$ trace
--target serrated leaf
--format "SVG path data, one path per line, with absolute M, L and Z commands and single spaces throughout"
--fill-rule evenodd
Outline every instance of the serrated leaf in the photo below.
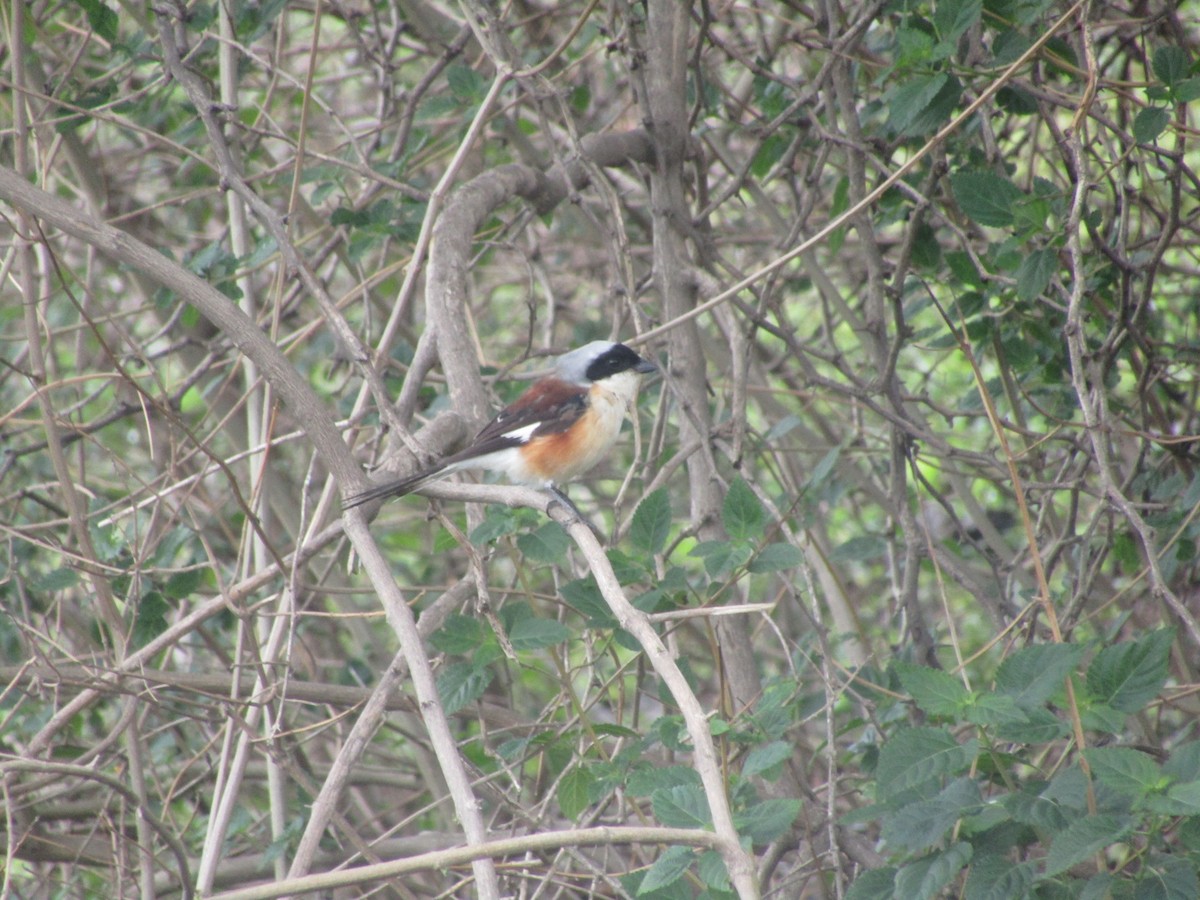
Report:
M 76 4 L 82 8 L 85 12 L 90 26 L 97 34 L 110 44 L 116 44 L 119 34 L 118 30 L 119 20 L 118 14 L 109 8 L 100 0 L 75 0 Z
M 842 448 L 839 444 L 828 451 L 810 472 L 805 485 L 805 490 L 816 489 L 823 487 L 826 480 L 839 461 Z
M 163 587 L 163 594 L 173 599 L 185 599 L 198 589 L 204 580 L 207 569 L 189 569 L 170 575 Z
M 482 76 L 467 66 L 460 64 L 452 64 L 446 68 L 446 79 L 454 97 L 461 102 L 474 102 L 482 98 L 484 93 L 484 82 Z
M 162 594 L 154 590 L 145 592 L 138 601 L 131 641 L 135 648 L 140 648 L 167 629 L 166 615 L 170 608 Z
M 1163 772 L 1182 782 L 1200 779 L 1200 740 L 1192 740 L 1179 745 L 1172 749 L 1169 759 L 1163 764 Z
M 701 787 L 681 785 L 674 787 L 655 790 L 651 795 L 651 801 L 655 817 L 659 823 L 668 827 L 703 828 L 712 824 L 707 800 Z
M 1133 641 L 1119 643 L 1101 650 L 1088 668 L 1086 682 L 1089 693 L 1097 700 L 1125 713 L 1139 712 L 1160 692 L 1167 678 L 1169 655 L 1175 632 L 1172 627 L 1151 632 Z
M 1173 85 L 1172 90 L 1173 97 L 1177 103 L 1188 103 L 1200 98 L 1200 77 L 1190 77 Z
M 719 852 L 712 850 L 707 850 L 700 854 L 697 866 L 697 875 L 702 883 L 711 891 L 721 893 L 729 892 L 731 884 L 727 868 Z
M 860 535 L 849 539 L 833 549 L 830 554 L 830 560 L 837 562 L 841 561 L 850 562 L 865 561 L 877 559 L 884 555 L 887 549 L 887 543 L 880 537 L 873 535 Z
M 1191 65 L 1191 60 L 1189 54 L 1184 48 L 1177 46 L 1165 46 L 1157 49 L 1154 54 L 1152 64 L 1153 73 L 1158 79 L 1168 86 L 1173 86 L 1187 78 Z
M 588 626 L 595 628 L 618 628 L 618 621 L 605 601 L 601 592 L 593 577 L 590 576 L 563 584 L 559 592 L 562 600 L 588 619 Z
M 484 625 L 476 618 L 456 613 L 450 613 L 440 628 L 430 637 L 430 644 L 438 651 L 453 655 L 465 655 L 473 651 L 482 644 L 486 636 Z
M 910 695 L 917 706 L 930 715 L 951 717 L 957 715 L 968 702 L 970 696 L 961 681 L 946 672 L 905 662 L 897 662 L 893 666 L 905 691 Z
M 846 893 L 846 900 L 895 900 L 897 895 L 895 891 L 895 877 L 898 870 L 894 867 L 884 867 L 865 871 L 851 884 Z
M 731 483 L 723 503 L 722 520 L 727 533 L 734 540 L 749 541 L 760 537 L 766 522 L 765 512 L 760 502 L 742 477 L 738 477 Z
M 1084 755 L 1090 765 L 1093 776 L 1102 783 L 1125 796 L 1139 798 L 1161 789 L 1163 776 L 1157 762 L 1148 755 L 1132 748 L 1122 747 L 1098 747 L 1085 750 Z
M 888 127 L 902 135 L 933 100 L 950 77 L 944 72 L 935 73 L 923 74 L 910 78 L 893 89 L 888 95 L 887 102 L 889 112 Z
M 1012 727 L 1020 727 L 1031 724 L 1030 711 L 1021 708 L 1011 696 L 992 693 L 987 693 L 972 697 L 964 712 L 965 719 L 973 724 Z M 1051 733 L 1051 739 L 1057 735 L 1058 720 L 1051 716 L 1055 731 Z
M 1016 865 L 1006 856 L 999 854 L 985 856 L 977 856 L 972 860 L 970 873 L 965 886 L 964 900 L 1009 900 L 1027 897 L 1033 881 L 1033 870 L 1029 863 L 1023 863 Z
M 470 532 L 469 539 L 474 546 L 483 546 L 494 541 L 498 538 L 514 532 L 519 527 L 520 521 L 519 511 L 493 504 L 487 507 L 484 516 L 484 521 Z
M 53 593 L 76 585 L 79 581 L 79 575 L 75 570 L 67 568 L 61 568 L 50 571 L 34 580 L 31 587 L 36 593 Z
M 446 714 L 451 715 L 481 697 L 491 682 L 493 676 L 490 668 L 478 666 L 472 662 L 459 662 L 446 667 L 437 677 L 437 690 Z
M 1177 856 L 1156 853 L 1151 856 L 1151 865 L 1144 870 L 1138 881 L 1136 893 L 1137 900 L 1193 900 L 1200 895 L 1200 879 L 1194 862 Z
M 1132 831 L 1132 824 L 1124 817 L 1107 814 L 1081 817 L 1054 837 L 1045 860 L 1044 876 L 1049 877 L 1056 875 L 1089 858 L 1112 844 L 1122 841 Z
M 940 842 L 944 835 L 964 817 L 977 814 L 982 806 L 979 788 L 972 778 L 957 778 L 932 799 L 913 802 L 887 814 L 883 820 L 881 835 L 890 846 L 915 852 L 929 848 Z
M 933 854 L 902 867 L 895 875 L 895 897 L 907 900 L 932 900 L 950 881 L 954 879 L 971 860 L 973 849 L 970 844 L 959 842 L 940 853 Z
M 965 171 L 951 176 L 952 191 L 960 208 L 965 215 L 977 224 L 994 227 L 1006 227 L 1013 223 L 1013 205 L 1025 198 L 1024 192 L 1009 180 L 989 172 L 975 171 Z
M 1133 120 L 1132 132 L 1136 140 L 1140 143 L 1153 143 L 1166 128 L 1170 122 L 1171 114 L 1168 109 L 1161 107 L 1147 107 L 1140 110 Z
M 1189 815 L 1193 816 L 1200 815 L 1200 780 L 1171 786 L 1168 790 L 1166 796 L 1172 805 L 1172 815 Z
M 632 772 L 627 780 L 626 791 L 633 797 L 649 796 L 656 790 L 663 790 L 678 786 L 701 788 L 702 783 L 697 772 L 692 768 L 681 766 L 644 766 Z
M 790 544 L 781 542 L 769 544 L 760 549 L 750 561 L 747 568 L 751 573 L 758 574 L 774 572 L 796 567 L 803 562 L 803 555 L 799 549 Z
M 948 120 L 962 93 L 962 86 L 957 77 L 942 72 L 914 76 L 891 92 L 887 99 L 889 112 L 888 127 L 901 136 L 921 135 L 934 130 Z
M 1065 678 L 1076 670 L 1085 648 L 1075 644 L 1039 644 L 1020 649 L 1006 658 L 996 673 L 995 690 L 1012 697 L 1020 706 L 1028 707 L 1040 706 L 1062 689 Z
M 564 816 L 574 821 L 589 806 L 589 792 L 594 780 L 590 772 L 583 766 L 575 766 L 560 779 L 556 793 L 556 800 Z
M 796 752 L 793 744 L 787 741 L 777 740 L 755 748 L 748 753 L 742 767 L 742 777 L 748 777 L 771 770 L 793 756 Z
M 643 896 L 651 892 L 670 885 L 679 880 L 694 860 L 694 852 L 691 847 L 673 846 L 663 852 L 647 872 L 637 892 L 637 896 Z
M 524 557 L 531 561 L 549 564 L 556 563 L 563 559 L 570 544 L 570 540 L 564 529 L 555 521 L 545 523 L 533 531 L 522 534 L 517 538 L 517 547 Z
M 753 547 L 745 542 L 725 541 L 699 541 L 688 554 L 703 559 L 706 573 L 711 578 L 717 578 L 725 575 L 749 561 L 753 553 Z
M 562 643 L 570 637 L 571 633 L 566 626 L 555 620 L 530 616 L 515 621 L 507 634 L 514 650 L 521 651 L 539 650 Z
M 1031 301 L 1036 299 L 1045 291 L 1058 267 L 1057 252 L 1051 248 L 1041 248 L 1025 256 L 1018 267 L 1016 288 L 1018 297 L 1023 300 Z
M 647 496 L 640 502 L 635 512 L 630 526 L 629 537 L 634 546 L 648 553 L 656 554 L 662 551 L 668 537 L 671 523 L 671 508 L 669 495 L 666 488 L 660 488 Z
M 973 762 L 978 753 L 978 742 L 973 738 L 960 745 L 954 736 L 944 729 L 921 727 L 905 729 L 898 732 L 881 748 L 876 771 L 878 799 L 884 801 L 906 790 L 924 785 L 931 780 L 960 774 Z
M 939 36 L 943 42 L 955 42 L 979 19 L 982 8 L 982 0 L 939 0 L 934 9 L 933 22 Z
M 763 845 L 778 839 L 788 830 L 799 815 L 801 808 L 801 800 L 794 798 L 773 798 L 758 803 L 734 815 L 734 823 L 737 830 L 742 837 L 750 839 L 753 845 Z
M 1055 832 L 1060 831 L 1066 827 L 1068 820 L 1059 804 L 1052 799 L 1022 790 L 1018 790 L 1002 798 L 1001 803 L 1016 822 Z

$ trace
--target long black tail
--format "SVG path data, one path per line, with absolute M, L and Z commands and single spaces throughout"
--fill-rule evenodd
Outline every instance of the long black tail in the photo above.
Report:
M 377 500 L 381 500 L 405 495 L 441 477 L 445 472 L 445 466 L 440 466 L 425 470 L 408 477 L 383 483 L 367 490 L 350 496 L 344 500 L 342 506 L 344 510 L 359 506 Z

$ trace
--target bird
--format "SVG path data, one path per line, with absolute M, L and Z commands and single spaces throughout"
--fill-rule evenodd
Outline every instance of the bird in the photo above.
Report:
M 350 509 L 373 501 L 406 495 L 463 469 L 478 469 L 498 473 L 517 483 L 545 488 L 561 499 L 566 499 L 557 486 L 581 475 L 603 460 L 615 443 L 643 376 L 656 371 L 658 367 L 621 342 L 597 340 L 557 357 L 553 372 L 535 383 L 484 426 L 467 447 L 407 477 L 387 482 L 345 498 L 342 509 Z

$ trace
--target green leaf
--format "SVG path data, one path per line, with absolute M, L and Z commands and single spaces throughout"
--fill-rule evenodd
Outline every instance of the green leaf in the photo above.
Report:
M 1057 252 L 1051 248 L 1041 248 L 1025 256 L 1018 267 L 1016 287 L 1018 297 L 1023 300 L 1030 301 L 1037 299 L 1047 288 L 1054 273 L 1058 267 Z
M 1045 860 L 1044 876 L 1050 877 L 1061 873 L 1115 843 L 1122 841 L 1132 830 L 1132 825 L 1126 817 L 1107 814 L 1082 817 L 1073 822 L 1064 830 L 1054 837 Z
M 461 64 L 452 64 L 446 68 L 447 82 L 455 99 L 463 103 L 473 103 L 482 99 L 486 90 L 484 80 L 482 76 L 469 67 Z
M 1124 795 L 1137 799 L 1153 793 L 1162 787 L 1163 775 L 1157 762 L 1150 756 L 1132 748 L 1122 747 L 1099 747 L 1086 749 L 1084 755 L 1090 765 L 1093 776 L 1103 784 Z
M 596 628 L 618 628 L 618 621 L 605 601 L 601 592 L 593 577 L 590 576 L 563 584 L 559 591 L 561 599 L 579 613 L 587 618 L 589 627 Z
M 1134 641 L 1118 643 L 1099 652 L 1088 669 L 1086 683 L 1092 697 L 1122 712 L 1131 713 L 1139 711 L 1158 695 L 1167 678 L 1169 653 L 1175 634 L 1174 628 L 1164 628 L 1149 633 Z
M 837 562 L 853 562 L 879 559 L 887 552 L 887 542 L 882 538 L 875 535 L 859 535 L 849 539 L 836 547 L 830 552 L 830 560 Z
M 840 458 L 842 447 L 838 445 L 830 449 L 813 468 L 810 473 L 805 485 L 805 490 L 815 490 L 824 486 L 827 479 L 836 466 Z
M 1200 97 L 1200 77 L 1190 77 L 1172 86 L 1172 91 L 1173 99 L 1179 103 L 1188 103 Z
M 97 34 L 110 44 L 116 44 L 119 35 L 118 30 L 119 21 L 118 14 L 109 8 L 100 0 L 75 0 L 76 4 L 85 11 L 90 26 Z
M 513 649 L 519 651 L 539 650 L 562 643 L 570 637 L 571 633 L 566 626 L 555 620 L 530 616 L 516 620 L 509 630 L 508 636 Z
M 978 742 L 973 738 L 960 745 L 955 737 L 946 730 L 926 727 L 904 729 L 896 733 L 881 749 L 876 770 L 878 799 L 883 802 L 909 789 L 923 786 L 932 780 L 959 774 L 971 765 L 978 753 Z
M 1172 815 L 1200 815 L 1200 779 L 1185 784 L 1173 785 L 1167 790 L 1167 797 L 1173 807 Z
M 1132 131 L 1135 138 L 1139 143 L 1153 143 L 1166 128 L 1170 122 L 1171 114 L 1169 109 L 1162 107 L 1147 107 L 1140 110 L 1133 120 Z
M 904 866 L 896 873 L 894 897 L 906 900 L 931 900 L 939 895 L 940 891 L 954 879 L 971 860 L 973 849 L 970 844 L 960 842 L 953 845 L 943 852 L 931 855 Z
M 751 162 L 751 172 L 757 178 L 762 178 L 767 175 L 775 164 L 780 160 L 794 137 L 787 131 L 780 129 L 766 137 L 761 143 L 758 151 Z
M 942 42 L 955 42 L 973 25 L 979 20 L 982 8 L 982 0 L 939 0 L 934 10 L 933 23 Z
M 35 593 L 53 593 L 75 586 L 79 581 L 78 571 L 68 568 L 59 568 L 50 571 L 34 580 L 30 586 Z
M 168 579 L 163 587 L 163 594 L 173 599 L 185 599 L 198 589 L 205 579 L 208 569 L 188 569 L 172 574 Z
M 994 693 L 985 693 L 972 696 L 964 712 L 964 717 L 973 724 L 1015 727 L 1020 728 L 1031 724 L 1030 711 L 1021 708 L 1012 697 Z M 1050 740 L 1058 736 L 1058 720 L 1051 716 L 1055 729 L 1051 734 Z M 1031 741 L 1022 740 L 1025 744 Z
M 887 99 L 889 113 L 888 126 L 895 133 L 902 136 L 912 136 L 924 134 L 934 130 L 948 120 L 962 93 L 961 82 L 955 77 L 944 72 L 915 75 L 891 91 Z
M 145 592 L 138 601 L 135 621 L 131 641 L 134 647 L 140 648 L 167 629 L 166 615 L 170 608 L 162 594 L 154 590 Z
M 478 666 L 472 662 L 459 662 L 446 667 L 437 677 L 437 690 L 446 714 L 451 715 L 483 696 L 493 677 L 490 668 Z
M 980 225 L 1005 228 L 1013 223 L 1013 204 L 1026 198 L 1024 192 L 1009 180 L 989 172 L 977 171 L 964 171 L 951 176 L 952 191 L 961 210 L 970 219 Z
M 801 800 L 794 798 L 775 798 L 766 800 L 735 814 L 734 824 L 741 837 L 749 838 L 753 845 L 762 845 L 770 843 L 783 835 L 797 818 L 801 809 Z
M 517 547 L 524 557 L 533 562 L 549 564 L 557 563 L 563 559 L 570 544 L 570 540 L 564 529 L 556 522 L 548 521 L 532 532 L 521 534 L 517 539 Z
M 1177 46 L 1165 46 L 1157 49 L 1154 54 L 1152 64 L 1152 69 L 1155 76 L 1166 85 L 1170 87 L 1182 81 L 1188 76 L 1191 66 L 1191 60 L 1189 54 L 1184 48 Z
M 670 885 L 679 880 L 694 860 L 694 851 L 691 847 L 673 846 L 664 851 L 647 872 L 637 891 L 637 897 Z
M 731 882 L 724 861 L 719 852 L 712 850 L 705 850 L 699 857 L 697 868 L 697 874 L 701 882 L 711 891 L 724 893 L 729 891 Z
M 671 508 L 669 495 L 666 488 L 660 488 L 647 496 L 639 503 L 630 526 L 629 537 L 634 546 L 648 553 L 655 554 L 660 553 L 664 547 L 669 533 L 671 522 Z
M 1065 678 L 1076 670 L 1085 648 L 1076 644 L 1039 644 L 1020 649 L 1006 658 L 997 671 L 995 682 L 995 691 L 1011 696 L 1020 706 L 1029 708 L 1042 705 L 1062 689 Z
M 1193 900 L 1200 895 L 1200 883 L 1195 862 L 1178 856 L 1155 853 L 1151 855 L 1151 865 L 1144 869 L 1138 881 L 1136 892 L 1137 900 Z
M 1033 869 L 1029 863 L 1014 864 L 1007 856 L 1000 854 L 990 854 L 986 856 L 978 855 L 972 860 L 970 873 L 965 886 L 964 900 L 1008 900 L 1027 897 L 1033 881 Z
M 633 797 L 649 796 L 657 790 L 665 790 L 679 786 L 701 788 L 702 782 L 695 769 L 683 766 L 655 766 L 645 765 L 630 774 L 626 787 L 627 792 Z
M 719 578 L 748 562 L 752 558 L 753 548 L 750 544 L 743 542 L 711 540 L 699 542 L 690 550 L 689 555 L 703 559 L 706 572 L 710 578 Z
M 722 516 L 724 526 L 731 539 L 738 540 L 754 540 L 760 536 L 766 523 L 766 516 L 763 507 L 751 489 L 741 477 L 737 477 L 731 484 L 724 500 Z
M 452 655 L 466 655 L 477 649 L 484 641 L 487 635 L 487 631 L 482 623 L 477 618 L 456 613 L 451 613 L 440 628 L 430 637 L 430 645 L 440 652 Z
M 563 814 L 568 819 L 575 820 L 589 806 L 589 790 L 595 779 L 585 767 L 577 765 L 569 771 L 560 779 L 556 794 L 556 799 Z
M 651 801 L 655 817 L 660 824 L 669 827 L 700 828 L 708 827 L 711 823 L 711 816 L 706 798 L 702 789 L 697 786 L 680 785 L 674 787 L 655 790 L 651 795 Z
M 897 896 L 895 888 L 895 878 L 898 870 L 893 867 L 884 867 L 876 869 L 870 869 L 862 873 L 850 886 L 846 893 L 846 900 L 894 900 Z
M 750 561 L 747 568 L 751 573 L 758 574 L 768 573 L 793 568 L 801 564 L 804 558 L 802 552 L 796 547 L 787 543 L 774 543 L 764 546 Z
M 1068 819 L 1059 803 L 1042 795 L 1020 789 L 1003 797 L 1000 802 L 1016 822 L 1054 832 L 1060 831 L 1066 827 Z
M 497 505 L 489 505 L 485 510 L 483 522 L 471 531 L 469 539 L 474 546 L 483 546 L 517 530 L 520 524 L 520 511 Z
M 934 798 L 910 803 L 886 815 L 883 820 L 881 835 L 890 846 L 914 852 L 924 850 L 940 842 L 944 835 L 964 817 L 978 814 L 982 805 L 979 787 L 973 779 L 965 777 L 954 780 Z
M 930 715 L 950 717 L 957 716 L 969 700 L 968 691 L 961 681 L 946 672 L 905 662 L 896 662 L 893 666 L 905 691 L 911 696 L 918 707 Z
M 775 774 L 766 776 L 771 780 L 779 775 L 777 767 L 795 754 L 795 748 L 791 742 L 781 740 L 777 740 L 755 748 L 748 753 L 742 767 L 742 777 L 748 777 L 776 769 Z
M 1164 773 L 1179 781 L 1192 781 L 1200 778 L 1200 740 L 1192 740 L 1179 745 L 1172 749 L 1169 759 L 1164 763 L 1162 768 Z

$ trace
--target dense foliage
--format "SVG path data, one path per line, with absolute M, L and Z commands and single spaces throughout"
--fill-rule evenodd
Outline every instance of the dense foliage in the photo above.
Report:
M 443 4 L 415 0 L 126 4 L 10 3 L 1 15 L 0 270 L 0 832 L 6 897 L 192 896 L 275 882 L 273 895 L 297 895 L 325 871 L 350 895 L 509 897 L 1195 898 L 1200 895 L 1200 472 L 1200 162 L 1194 124 L 1200 88 L 1200 8 L 1166 1 L 916 0 Z M 662 363 L 613 457 L 570 491 L 595 532 L 528 491 L 475 488 L 490 504 L 413 496 L 383 507 L 366 532 L 360 512 L 339 516 L 339 498 L 364 486 L 362 466 L 402 472 L 463 440 L 557 351 L 616 336 Z

